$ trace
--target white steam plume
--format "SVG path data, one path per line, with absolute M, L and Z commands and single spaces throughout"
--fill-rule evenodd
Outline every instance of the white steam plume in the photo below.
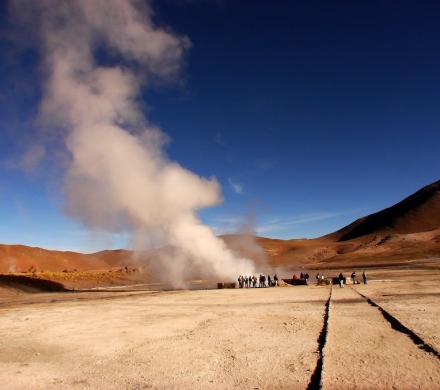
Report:
M 254 271 L 252 261 L 235 256 L 208 226 L 203 225 L 195 214 L 197 209 L 214 205 L 221 201 L 219 183 L 213 178 L 208 180 L 200 177 L 165 158 L 162 149 L 166 136 L 158 129 L 148 124 L 136 101 L 141 86 L 155 77 L 174 77 L 179 70 L 182 56 L 189 43 L 187 38 L 176 36 L 152 23 L 152 11 L 147 3 L 127 0 L 40 0 L 34 3 L 33 15 L 39 19 L 47 78 L 41 110 L 42 117 L 67 129 L 66 144 L 72 158 L 66 180 L 69 212 L 90 227 L 115 231 L 129 229 L 144 242 L 151 237 L 159 238 L 161 243 L 173 249 L 158 260 L 165 273 L 171 273 L 173 281 L 195 275 L 230 279 L 239 274 L 249 274 Z M 104 49 L 107 61 L 113 63 L 117 60 L 119 65 L 106 66 L 98 65 L 103 56 L 96 54 L 98 49 Z M 29 6 L 29 2 L 16 2 L 19 8 Z

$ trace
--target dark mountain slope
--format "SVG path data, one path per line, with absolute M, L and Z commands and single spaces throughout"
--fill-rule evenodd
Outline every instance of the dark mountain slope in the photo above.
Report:
M 389 234 L 396 233 L 418 233 L 440 228 L 440 180 L 425 187 L 398 203 L 386 209 L 359 219 L 355 221 L 351 224 L 325 237 L 333 239 L 337 241 L 346 241 L 370 234 L 383 233 Z

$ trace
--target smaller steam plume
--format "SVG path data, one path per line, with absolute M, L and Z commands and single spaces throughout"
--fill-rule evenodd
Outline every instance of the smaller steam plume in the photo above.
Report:
M 178 74 L 184 53 L 190 41 L 153 24 L 153 12 L 148 3 L 126 0 L 78 0 L 72 1 L 40 0 L 32 4 L 32 18 L 37 20 L 44 59 L 45 81 L 40 113 L 44 121 L 59 128 L 71 157 L 65 184 L 68 213 L 91 228 L 109 231 L 131 231 L 136 250 L 162 246 L 166 248 L 151 265 L 156 273 L 169 276 L 170 281 L 174 281 L 196 276 L 235 279 L 238 274 L 250 274 L 254 272 L 253 261 L 237 256 L 227 248 L 226 244 L 215 236 L 212 230 L 198 219 L 196 213 L 198 209 L 215 205 L 221 201 L 220 187 L 215 178 L 202 178 L 166 158 L 162 150 L 167 137 L 161 130 L 151 125 L 141 110 L 137 99 L 141 88 L 158 78 L 173 78 Z M 29 1 L 15 1 L 15 9 L 20 13 L 29 13 Z M 105 57 L 98 51 L 104 49 Z

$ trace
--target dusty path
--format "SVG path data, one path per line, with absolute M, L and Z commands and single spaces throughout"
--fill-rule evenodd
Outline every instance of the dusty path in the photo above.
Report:
M 329 389 L 337 388 L 342 389 L 358 388 L 369 389 L 415 389 L 419 388 L 426 389 L 438 388 L 440 381 L 440 362 L 436 356 L 421 349 L 406 335 L 394 329 L 377 308 L 372 306 L 348 286 L 342 289 L 334 287 L 331 301 L 327 341 L 324 350 L 323 387 Z
M 117 299 L 80 302 L 61 302 L 0 309 L 0 383 L 7 389 L 36 389 L 103 388 L 107 389 L 174 388 L 214 388 L 264 389 L 269 388 L 307 388 L 317 361 L 317 341 L 321 330 L 325 304 L 329 292 L 328 288 L 301 287 L 265 289 L 192 291 L 143 296 L 138 295 Z

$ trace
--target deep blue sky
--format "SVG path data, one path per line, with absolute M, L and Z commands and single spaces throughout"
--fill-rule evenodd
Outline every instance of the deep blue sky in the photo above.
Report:
M 145 91 L 143 96 L 152 122 L 160 126 L 172 139 L 166 153 L 184 166 L 204 176 L 216 175 L 223 187 L 224 204 L 201 212 L 202 219 L 222 232 L 232 229 L 243 219 L 254 220 L 259 234 L 279 238 L 314 237 L 333 231 L 359 217 L 391 205 L 425 185 L 440 178 L 440 2 L 436 1 L 228 1 L 188 1 L 158 0 L 153 2 L 157 21 L 190 38 L 193 46 L 188 53 L 182 82 Z M 38 54 L 30 50 L 19 50 L 8 38 L 0 44 L 0 150 L 0 242 L 85 250 L 124 245 L 125 238 L 89 236 L 82 227 L 62 215 L 62 197 L 57 188 L 58 177 L 47 164 L 30 173 L 18 169 L 14 160 L 33 139 L 40 89 L 38 75 Z M 1 4 L 1 32 L 7 38 L 10 30 L 5 4 Z

